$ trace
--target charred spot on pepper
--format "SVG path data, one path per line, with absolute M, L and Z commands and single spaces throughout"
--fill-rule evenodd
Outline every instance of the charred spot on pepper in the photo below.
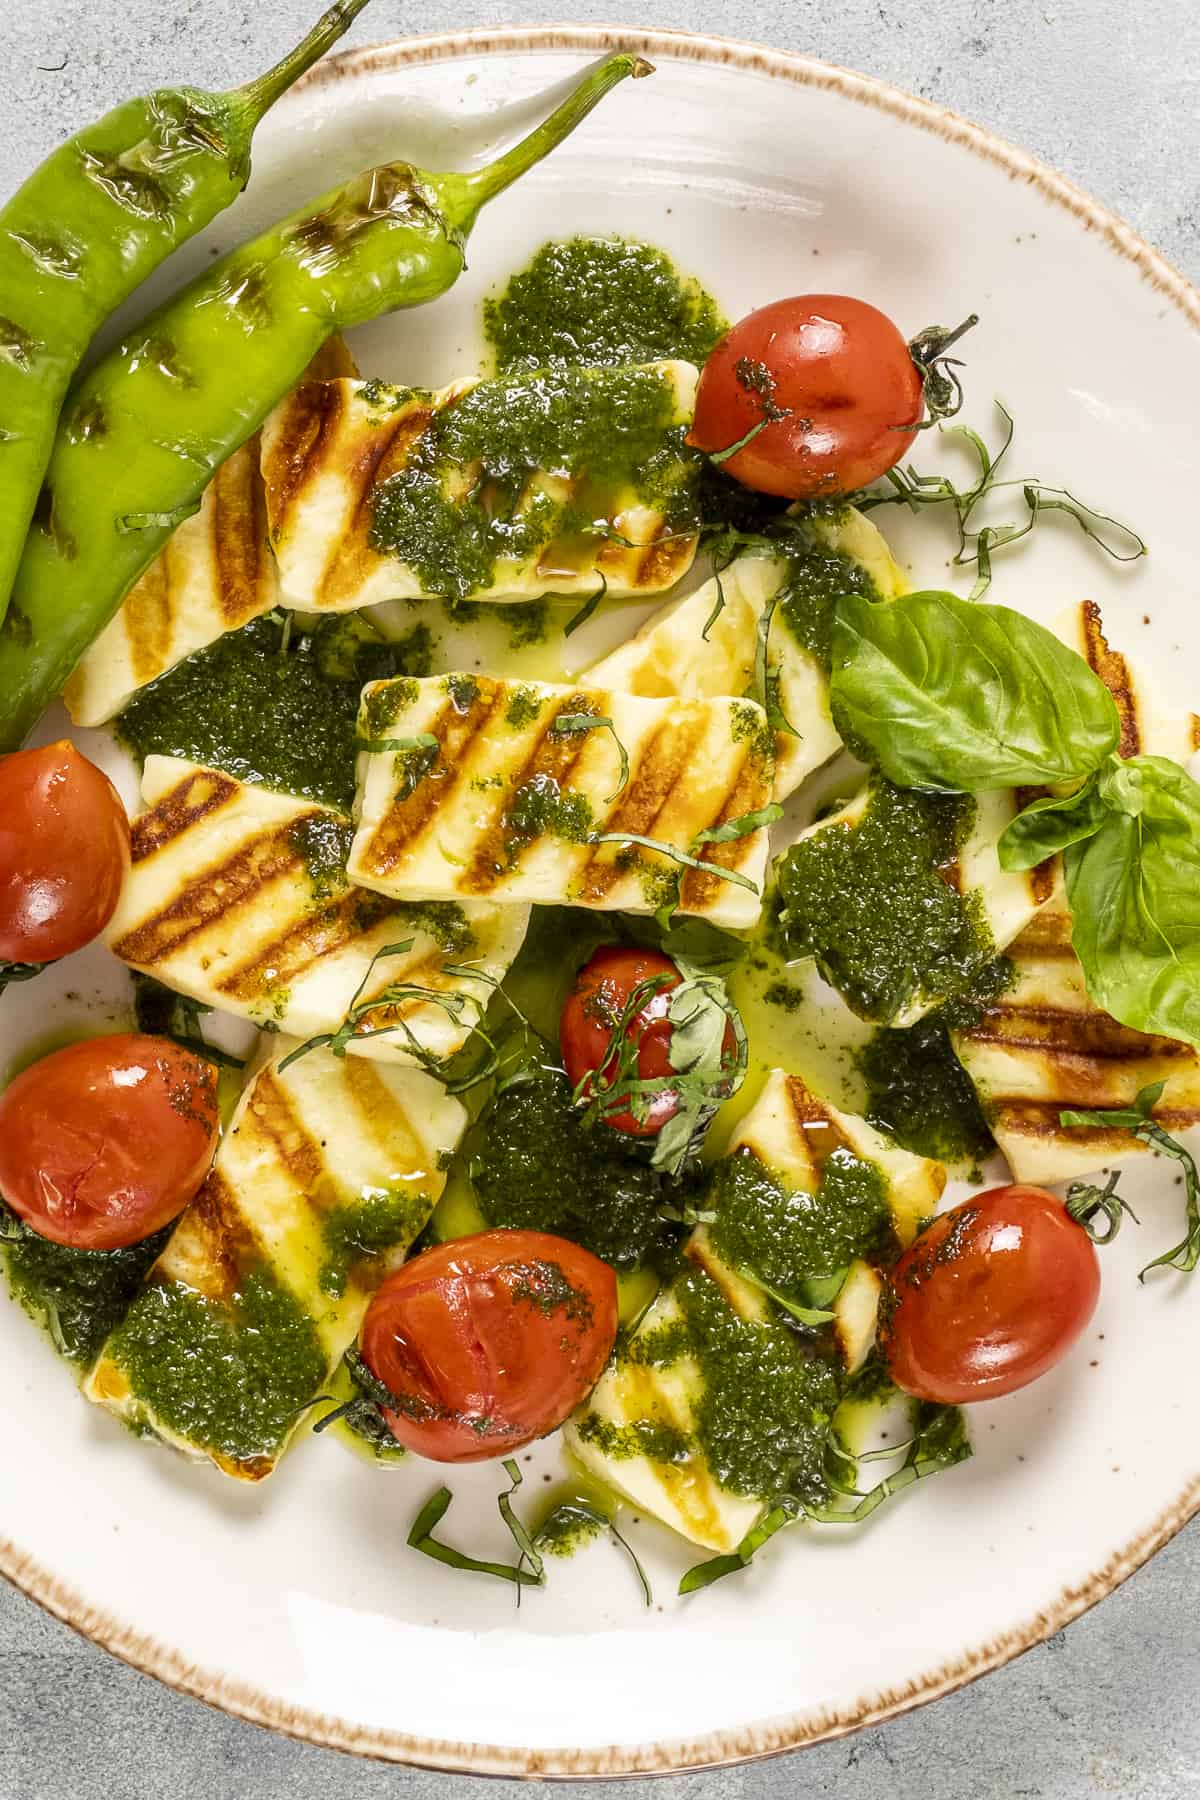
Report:
M 130 346 L 127 352 L 129 369 L 132 374 L 144 366 L 156 369 L 167 379 L 188 388 L 198 386 L 194 374 L 181 363 L 178 347 L 166 337 L 151 335 L 145 338 L 140 345 Z
M 25 372 L 29 371 L 37 354 L 46 347 L 27 330 L 10 318 L 0 315 L 0 359 Z
M 247 267 L 230 269 L 214 287 L 213 301 L 227 304 L 249 331 L 266 330 L 274 323 L 275 313 L 270 299 L 265 268 L 261 262 Z
M 145 168 L 130 164 L 137 152 L 126 152 L 120 157 L 99 154 L 83 148 L 80 153 L 80 166 L 84 178 L 97 186 L 122 209 L 143 219 L 159 221 L 169 216 L 172 208 L 172 197 L 163 182 Z
M 103 403 L 97 395 L 84 397 L 73 411 L 65 426 L 68 438 L 73 444 L 97 440 L 105 435 L 108 429 L 108 416 Z
M 64 279 L 73 279 L 82 272 L 84 258 L 77 244 L 67 242 L 63 237 L 50 237 L 39 233 L 10 231 L 6 234 L 9 240 L 17 245 L 41 273 Z

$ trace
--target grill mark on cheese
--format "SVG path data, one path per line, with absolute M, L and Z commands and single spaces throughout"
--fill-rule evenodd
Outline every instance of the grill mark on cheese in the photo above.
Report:
M 1098 1010 L 1079 1010 L 1048 1005 L 1001 1002 L 988 1008 L 979 1023 L 963 1029 L 960 1036 L 973 1044 L 1034 1051 L 1046 1063 L 1074 1064 L 1081 1061 L 1142 1060 L 1151 1057 L 1193 1061 L 1195 1053 L 1190 1046 L 1176 1040 L 1144 1034 L 1123 1025 Z M 1091 1105 L 1091 1101 L 1081 1100 L 1079 1106 Z
M 496 715 L 507 694 L 504 685 L 479 676 L 473 701 L 465 714 L 449 699 L 426 729 L 439 743 L 439 760 L 407 799 L 395 801 L 374 832 L 362 858 L 363 867 L 379 877 L 389 873 L 438 817 L 444 807 L 450 807 L 467 774 L 467 751 Z
M 262 469 L 271 515 L 276 521 L 272 536 L 277 540 L 282 534 L 282 522 L 293 508 L 306 483 L 309 469 L 314 460 L 324 460 L 324 447 L 335 437 L 342 410 L 342 388 L 335 382 L 306 382 L 297 388 L 290 398 L 268 454 L 263 457 Z
M 1139 753 L 1142 743 L 1137 714 L 1136 697 L 1125 659 L 1110 648 L 1103 633 L 1100 607 L 1091 600 L 1082 603 L 1080 610 L 1085 658 L 1094 672 L 1108 689 L 1116 705 L 1120 721 L 1119 753 L 1125 758 Z
M 123 960 L 142 966 L 164 960 L 218 919 L 227 924 L 234 909 L 252 903 L 272 881 L 303 868 L 294 843 L 294 820 L 245 840 L 223 864 L 208 867 L 192 878 L 167 906 L 150 915 L 112 945 L 115 954 Z
M 743 756 L 719 809 L 708 823 L 710 829 L 759 810 L 771 801 L 773 780 L 765 775 L 761 756 L 751 752 Z M 718 876 L 687 870 L 680 891 L 680 904 L 691 911 L 702 911 L 724 884 Z M 742 837 L 727 844 L 709 844 L 694 853 L 704 862 L 736 870 L 743 861 L 750 839 Z
M 218 470 L 213 482 L 211 514 L 209 525 L 218 605 L 227 630 L 235 629 L 268 608 L 261 589 L 269 573 L 264 561 L 269 557 L 265 484 L 260 471 L 261 433 L 257 433 Z
M 1083 1111 L 1094 1104 L 1094 1097 L 1086 1095 L 1074 1100 L 1066 1098 L 1044 1103 L 1001 1095 L 988 1101 L 988 1113 L 993 1132 L 1041 1140 L 1061 1140 L 1066 1144 L 1083 1148 L 1093 1146 L 1115 1155 L 1146 1148 L 1126 1130 L 1094 1127 L 1065 1130 L 1060 1123 L 1060 1111 L 1077 1107 Z M 1200 1122 L 1200 1109 L 1160 1105 L 1154 1108 L 1154 1121 L 1170 1133 L 1185 1131 Z
M 353 889 L 334 902 L 293 922 L 288 929 L 257 949 L 251 959 L 237 966 L 214 984 L 218 991 L 246 1002 L 261 996 L 268 987 L 277 985 L 290 986 L 322 958 L 338 954 L 369 934 L 381 921 L 396 912 L 395 903 L 363 890 Z
M 705 1540 L 722 1536 L 720 1515 L 714 1500 L 714 1480 L 700 1458 L 688 1457 L 683 1463 L 647 1459 L 647 1464 L 668 1497 L 670 1506 L 692 1531 Z M 655 1370 L 634 1364 L 623 1368 L 621 1378 L 621 1398 L 626 1420 L 641 1419 L 672 1428 L 690 1437 L 694 1424 L 690 1406 L 665 1392 Z
M 140 687 L 161 673 L 169 653 L 172 617 L 169 569 L 170 549 L 169 544 L 144 572 L 123 603 L 120 616 L 128 643 L 131 668 L 135 680 Z
M 1041 960 L 1066 960 L 1074 958 L 1072 939 L 1072 921 L 1069 913 L 1055 909 L 1046 909 L 1034 916 L 1010 946 L 1007 955 L 1016 963 Z
M 134 865 L 144 861 L 236 797 L 239 785 L 234 779 L 210 770 L 196 770 L 160 798 L 152 809 L 134 820 L 131 831 L 131 854 Z
M 406 962 L 397 970 L 395 963 L 377 965 L 390 971 L 386 977 L 386 983 L 405 983 L 445 992 L 456 991 L 455 978 L 446 974 L 443 953 L 435 948 L 412 962 Z M 418 996 L 411 996 L 402 1000 L 373 1005 L 370 1011 L 362 1015 L 361 1026 L 362 1031 L 375 1030 L 408 1018 L 432 1003 Z M 476 1015 L 469 1002 L 463 1017 L 472 1021 Z M 404 1034 L 400 1032 L 397 1039 L 404 1042 Z
M 338 1205 L 341 1197 L 337 1178 L 326 1162 L 319 1145 L 308 1132 L 284 1084 L 273 1069 L 262 1071 L 251 1089 L 247 1106 L 238 1128 L 244 1134 L 249 1126 L 261 1142 L 269 1147 L 277 1168 L 282 1172 L 296 1196 L 296 1224 L 300 1224 L 303 1208 L 318 1215 Z
M 654 826 L 685 774 L 705 731 L 705 721 L 691 714 L 682 722 L 667 716 L 658 724 L 644 746 L 629 785 L 605 826 L 606 833 L 625 832 L 654 837 Z M 574 884 L 576 899 L 583 904 L 596 904 L 627 871 L 621 865 L 625 857 L 624 847 L 612 844 L 592 846 Z M 639 857 L 647 855 L 637 846 L 629 847 Z
M 215 1305 L 229 1306 L 247 1272 L 268 1259 L 237 1204 L 235 1192 L 219 1168 L 214 1168 L 179 1220 L 170 1240 L 148 1276 L 149 1283 L 174 1283 L 197 1292 Z
M 787 1084 L 787 1095 L 796 1129 L 806 1149 L 819 1183 L 830 1156 L 839 1149 L 855 1153 L 853 1145 L 836 1121 L 798 1078 L 790 1077 Z
M 365 432 L 356 455 L 341 477 L 348 507 L 341 533 L 331 544 L 315 585 L 316 605 L 333 608 L 353 600 L 369 572 L 386 559 L 370 543 L 376 489 L 405 466 L 414 446 L 434 418 L 434 409 L 416 402 L 398 411 L 387 429 L 372 428 Z M 319 459 L 314 459 L 314 468 L 305 471 L 305 482 L 321 474 Z M 281 528 L 286 530 L 287 520 L 281 520 Z
M 527 747 L 523 763 L 507 779 L 491 823 L 478 838 L 472 862 L 456 884 L 464 893 L 485 894 L 515 870 L 529 849 L 546 840 L 544 832 L 525 840 L 513 840 L 509 835 L 513 801 L 518 791 L 539 775 L 553 780 L 560 789 L 566 788 L 588 740 L 588 733 L 553 734 L 551 728 L 557 717 L 590 711 L 590 696 L 576 693 L 542 707 L 537 738 Z

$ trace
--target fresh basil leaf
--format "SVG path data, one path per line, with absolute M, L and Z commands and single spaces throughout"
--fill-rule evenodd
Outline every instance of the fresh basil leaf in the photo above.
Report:
M 831 711 L 846 744 L 899 786 L 952 792 L 1067 782 L 1090 776 L 1117 747 L 1121 727 L 1111 695 L 1083 658 L 1039 624 L 1008 608 L 970 603 L 950 593 L 931 591 L 907 595 L 882 605 L 853 594 L 839 600 L 832 641 Z
M 761 829 L 768 828 L 783 817 L 783 807 L 773 802 L 761 808 L 741 815 L 718 826 L 702 830 L 696 834 L 692 845 L 706 843 L 723 843 L 736 841 Z
M 1027 870 L 1062 852 L 1068 845 L 1084 841 L 1098 830 L 1109 813 L 1095 781 L 1090 781 L 1081 789 L 1067 797 L 1049 797 L 1036 801 L 1010 822 L 998 841 L 998 855 L 1001 867 L 1009 872 Z
M 759 1548 L 798 1517 L 802 1510 L 800 1502 L 785 1494 L 745 1536 L 734 1552 L 712 1558 L 689 1569 L 682 1578 L 677 1591 L 681 1596 L 704 1588 L 730 1574 L 744 1569 L 751 1561 Z
M 1073 946 L 1083 968 L 1089 994 L 1098 1006 L 1131 1029 L 1178 1039 L 1200 1048 L 1200 786 L 1180 766 L 1161 757 L 1141 756 L 1124 763 L 1099 785 L 1109 813 L 1093 836 L 1067 846 L 1065 861 L 1067 896 L 1073 918 Z M 1130 810 L 1112 810 L 1120 802 Z

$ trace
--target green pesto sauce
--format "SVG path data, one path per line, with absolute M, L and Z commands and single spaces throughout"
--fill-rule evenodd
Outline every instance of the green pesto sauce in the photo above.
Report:
M 679 1428 L 663 1421 L 648 1419 L 636 1419 L 619 1426 L 591 1411 L 578 1420 L 578 1433 L 583 1442 L 595 1445 L 602 1453 L 615 1459 L 629 1459 L 640 1456 L 650 1461 L 663 1463 L 686 1462 L 694 1448 L 694 1439 Z
M 334 1297 L 343 1296 L 351 1269 L 413 1239 L 425 1225 L 432 1205 L 427 1196 L 403 1189 L 364 1196 L 351 1204 L 332 1209 L 323 1216 L 321 1231 L 324 1256 L 319 1277 L 322 1291 Z
M 713 300 L 694 278 L 682 276 L 665 253 L 647 244 L 618 237 L 578 237 L 543 244 L 526 269 L 511 278 L 502 296 L 485 301 L 484 322 L 498 370 L 580 364 L 611 365 L 679 359 L 702 365 L 728 325 Z
M 676 400 L 670 381 L 652 369 L 563 369 L 504 376 L 481 384 L 433 418 L 403 468 L 383 482 L 374 495 L 371 541 L 376 550 L 396 557 L 416 572 L 425 590 L 459 600 L 492 587 L 500 559 L 528 560 L 554 542 L 586 567 L 597 543 L 595 520 L 604 518 L 627 488 L 662 511 L 671 530 L 685 530 L 694 520 L 688 486 L 698 459 L 683 443 L 685 428 L 675 422 Z M 554 472 L 572 484 L 564 500 L 528 485 L 538 470 Z M 446 490 L 454 475 L 469 468 L 475 478 L 467 494 Z
M 361 689 L 366 682 L 429 672 L 433 641 L 427 626 L 418 624 L 395 643 L 384 642 L 366 621 L 355 616 L 322 621 L 311 634 L 294 633 L 284 653 L 282 627 L 274 617 L 256 620 L 191 656 L 139 692 L 117 721 L 118 733 L 139 759 L 155 753 L 188 758 L 239 777 L 348 811 L 354 799 L 357 716 Z
M 869 802 L 859 825 L 832 824 L 791 847 L 778 862 L 779 922 L 784 952 L 790 958 L 814 955 L 823 974 L 859 1015 L 887 1023 L 915 997 L 953 997 L 969 993 L 996 952 L 977 894 L 964 897 L 937 872 L 955 861 L 975 816 L 970 796 L 926 794 L 897 788 L 878 775 L 873 778 Z
M 809 548 L 788 557 L 789 573 L 778 597 L 779 612 L 794 639 L 828 671 L 830 664 L 832 630 L 837 601 L 847 594 L 856 594 L 873 601 L 881 599 L 878 588 L 868 571 L 852 559 L 815 541 Z
M 522 730 L 536 720 L 540 714 L 543 702 L 537 690 L 527 686 L 522 686 L 515 689 L 505 710 L 505 722 L 515 730 Z
M 424 930 L 444 951 L 460 958 L 474 949 L 476 944 L 475 934 L 461 905 L 455 902 L 402 902 L 397 908 L 397 913 L 414 930 Z
M 840 1396 L 840 1370 L 834 1357 L 814 1341 L 805 1340 L 779 1319 L 745 1321 L 729 1306 L 716 1283 L 704 1271 L 688 1265 L 673 1287 L 683 1318 L 646 1335 L 652 1342 L 633 1340 L 624 1353 L 632 1359 L 666 1367 L 686 1354 L 696 1359 L 702 1378 L 690 1433 L 656 1419 L 636 1419 L 618 1427 L 590 1412 L 579 1422 L 580 1437 L 616 1459 L 640 1455 L 659 1462 L 682 1462 L 699 1452 L 720 1484 L 732 1492 L 768 1498 L 785 1491 L 813 1501 L 827 1496 L 823 1467 L 828 1428 Z
M 483 1213 L 490 1225 L 533 1229 L 566 1235 L 622 1271 L 661 1253 L 672 1234 L 657 1214 L 668 1184 L 652 1169 L 609 1145 L 599 1129 L 587 1130 L 578 1120 L 567 1079 L 559 1070 L 530 1064 L 523 1079 L 502 1089 L 488 1106 L 475 1133 L 469 1172 Z
M 278 1454 L 302 1409 L 321 1387 L 327 1364 L 312 1319 L 265 1266 L 248 1273 L 229 1307 L 219 1306 L 177 1283 L 151 1285 L 140 1295 L 110 1340 L 109 1355 L 125 1371 L 134 1396 L 154 1419 L 206 1449 L 240 1460 Z
M 89 1251 L 60 1246 L 26 1229 L 4 1244 L 4 1265 L 11 1293 L 33 1319 L 45 1328 L 58 1351 L 81 1371 L 91 1366 L 108 1336 L 121 1321 L 170 1234 L 169 1227 L 136 1245 L 112 1251 Z
M 594 816 L 587 798 L 579 792 L 564 792 L 553 777 L 545 773 L 537 773 L 513 792 L 504 815 L 504 829 L 511 853 L 537 838 L 548 835 L 573 843 L 583 843 L 594 826 Z
M 718 1215 L 711 1228 L 714 1244 L 721 1257 L 734 1268 L 748 1270 L 769 1286 L 794 1298 L 807 1277 L 832 1275 L 846 1268 L 855 1257 L 874 1254 L 887 1247 L 892 1233 L 885 1180 L 876 1166 L 838 1145 L 826 1159 L 818 1192 L 785 1191 L 751 1150 L 744 1148 L 717 1164 L 709 1203 Z
M 964 1021 L 960 1015 L 976 1009 L 962 1002 L 928 1016 L 907 1029 L 879 1028 L 858 1055 L 858 1065 L 869 1089 L 867 1115 L 872 1123 L 888 1131 L 907 1150 L 951 1164 L 978 1165 L 995 1145 L 974 1087 L 953 1050 L 950 1031 Z M 998 959 L 975 986 L 973 998 L 980 1000 L 1006 986 L 1010 965 Z
M 609 1530 L 609 1522 L 585 1505 L 564 1500 L 556 1505 L 534 1535 L 536 1547 L 542 1554 L 564 1558 L 569 1557 Z
M 303 816 L 290 827 L 288 835 L 292 846 L 303 862 L 313 889 L 313 899 L 329 899 L 347 885 L 347 865 L 354 834 L 354 826 L 347 820 L 325 814 Z
M 729 1307 L 716 1283 L 700 1269 L 687 1268 L 676 1289 L 691 1335 L 691 1348 L 704 1376 L 704 1388 L 695 1413 L 696 1440 L 719 1483 L 734 1492 L 766 1496 L 785 1491 L 807 1498 L 824 1495 L 823 1459 L 828 1427 L 839 1398 L 839 1371 L 832 1357 L 805 1343 L 783 1322 L 746 1322 Z

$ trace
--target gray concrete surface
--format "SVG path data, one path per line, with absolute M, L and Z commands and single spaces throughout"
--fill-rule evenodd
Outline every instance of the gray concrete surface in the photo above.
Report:
M 350 41 L 552 17 L 696 28 L 770 42 L 876 73 L 971 116 L 1034 150 L 1115 207 L 1194 279 L 1200 278 L 1200 170 L 1194 148 L 1200 97 L 1200 10 L 1193 0 L 774 0 L 561 0 L 538 5 L 477 0 L 465 11 L 442 0 L 375 0 Z M 674 1779 L 659 1790 L 671 1800 L 744 1800 L 830 1794 L 842 1800 L 1074 1800 L 1093 1795 L 1169 1800 L 1200 1791 L 1200 1526 L 1193 1526 L 1114 1596 L 1063 1634 L 976 1686 L 877 1731 L 760 1766 Z M 465 1800 L 467 1780 L 383 1767 L 300 1746 L 220 1716 L 121 1667 L 0 1584 L 0 1800 L 338 1800 Z M 126 93 L 183 77 L 217 87 L 262 67 L 314 14 L 314 0 L 8 0 L 0 9 L 0 192 L 6 191 L 61 137 Z M 634 1783 L 608 1785 L 604 1800 L 630 1800 Z M 472 1790 L 501 1800 L 518 1787 L 506 1782 Z

